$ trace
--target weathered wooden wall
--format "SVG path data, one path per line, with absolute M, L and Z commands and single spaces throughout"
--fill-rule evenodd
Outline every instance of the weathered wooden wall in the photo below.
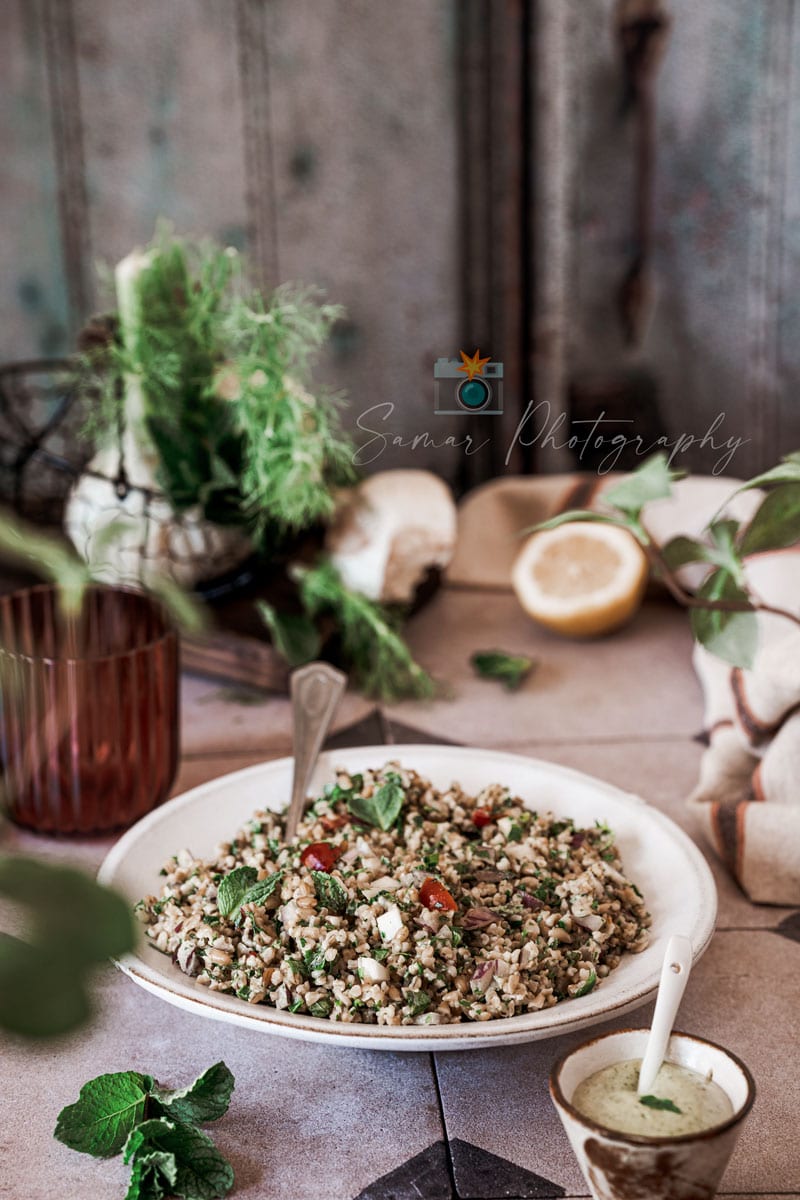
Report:
M 612 31 L 614 0 L 227 0 L 0 0 L 0 151 L 4 168 L 0 210 L 0 359 L 61 353 L 97 300 L 95 262 L 112 261 L 150 236 L 157 216 L 246 248 L 266 285 L 290 278 L 319 283 L 350 311 L 322 365 L 326 382 L 350 392 L 351 420 L 372 404 L 392 402 L 391 431 L 442 437 L 466 425 L 432 416 L 432 362 L 465 346 L 505 357 L 509 414 L 531 396 L 549 401 L 553 416 L 566 409 L 569 384 L 586 373 L 638 368 L 651 373 L 669 436 L 702 433 L 724 411 L 724 434 L 748 439 L 728 465 L 737 474 L 753 471 L 800 444 L 800 305 L 794 294 L 800 254 L 800 22 L 797 0 L 665 0 L 673 24 L 658 78 L 654 272 L 658 291 L 646 336 L 635 352 L 623 345 L 614 298 L 631 244 L 632 130 L 620 117 L 621 62 Z M 514 420 L 494 424 L 492 452 L 467 463 L 461 451 L 395 448 L 374 465 L 429 465 L 465 483 L 504 466 L 504 451 Z M 540 447 L 509 467 L 568 465 L 568 456 Z M 696 445 L 682 464 L 708 470 L 720 455 Z
M 644 368 L 656 378 L 659 406 L 671 438 L 685 432 L 701 436 L 720 413 L 726 414 L 716 441 L 732 436 L 748 439 L 730 462 L 729 473 L 750 474 L 800 444 L 800 13 L 795 0 L 664 0 L 672 21 L 666 53 L 657 74 L 654 280 L 656 301 L 642 345 L 633 352 L 625 348 L 616 309 L 616 290 L 632 248 L 633 128 L 621 116 L 620 55 L 613 33 L 614 0 L 539 0 L 551 42 L 567 52 L 570 62 L 560 82 L 566 115 L 561 132 L 562 159 L 554 171 L 566 183 L 555 200 L 570 238 L 553 263 L 557 284 L 550 308 L 563 304 L 567 343 L 553 404 L 559 404 L 566 382 L 585 371 Z M 684 464 L 709 470 L 721 457 L 709 445 L 684 456 Z
M 454 423 L 432 417 L 432 365 L 437 355 L 457 352 L 458 209 L 454 5 L 423 0 L 342 0 L 325 4 L 307 0 L 1 0 L 0 9 L 3 102 L 0 147 L 4 169 L 0 271 L 0 359 L 62 353 L 98 298 L 95 263 L 113 261 L 151 237 L 158 216 L 170 218 L 181 231 L 209 234 L 247 250 L 264 284 L 293 279 L 320 285 L 349 311 L 321 367 L 327 384 L 349 392 L 351 419 L 368 406 L 389 400 L 396 407 L 389 428 L 411 434 L 432 428 L 440 440 Z M 420 447 L 413 456 L 414 465 L 452 465 L 453 453 Z M 408 460 L 407 452 L 389 449 L 376 466 Z

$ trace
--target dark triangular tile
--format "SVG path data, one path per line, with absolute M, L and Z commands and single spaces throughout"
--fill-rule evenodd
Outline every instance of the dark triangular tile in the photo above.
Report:
M 393 1171 L 381 1177 L 359 1193 L 355 1200 L 449 1200 L 454 1200 L 448 1167 L 445 1143 L 440 1140 Z
M 777 926 L 776 932 L 789 939 L 800 943 L 800 909 L 787 917 Z
M 387 740 L 384 722 L 379 709 L 375 708 L 365 717 L 351 725 L 337 731 L 326 740 L 325 749 L 333 750 L 363 745 L 376 745 L 385 744 Z
M 390 742 L 395 744 L 412 743 L 454 745 L 461 744 L 443 737 L 387 717 L 386 720 Z
M 501 1157 L 459 1139 L 454 1139 L 449 1143 L 454 1177 L 459 1200 L 499 1200 L 503 1198 L 546 1200 L 565 1196 L 564 1188 Z

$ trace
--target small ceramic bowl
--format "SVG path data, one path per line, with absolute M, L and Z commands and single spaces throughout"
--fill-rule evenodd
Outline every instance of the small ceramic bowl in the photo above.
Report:
M 599 1036 L 564 1054 L 553 1066 L 550 1078 L 550 1094 L 590 1189 L 596 1200 L 712 1200 L 755 1098 L 755 1083 L 746 1066 L 735 1056 L 714 1043 L 683 1033 L 673 1033 L 668 1045 L 667 1060 L 706 1075 L 711 1070 L 713 1079 L 728 1095 L 734 1114 L 722 1123 L 694 1134 L 665 1138 L 628 1134 L 608 1129 L 580 1113 L 572 1104 L 573 1093 L 584 1079 L 611 1064 L 643 1057 L 649 1029 L 628 1029 Z

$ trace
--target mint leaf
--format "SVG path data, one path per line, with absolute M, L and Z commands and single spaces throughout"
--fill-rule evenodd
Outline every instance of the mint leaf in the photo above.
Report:
M 119 1153 L 131 1132 L 144 1118 L 147 1098 L 154 1085 L 152 1077 L 130 1071 L 102 1075 L 88 1082 L 81 1088 L 78 1101 L 62 1109 L 58 1117 L 54 1137 L 74 1150 L 100 1157 L 112 1156 Z
M 407 1002 L 410 1008 L 410 1016 L 416 1016 L 425 1012 L 430 1008 L 431 1002 L 431 998 L 428 992 L 421 990 L 410 994 L 407 998 Z
M 320 905 L 335 914 L 343 914 L 346 910 L 348 902 L 348 895 L 346 890 L 340 882 L 333 876 L 326 872 L 311 871 L 317 899 Z
M 175 1165 L 174 1180 L 171 1186 L 175 1194 L 189 1200 L 214 1200 L 230 1191 L 234 1181 L 233 1169 L 204 1132 L 180 1121 L 161 1117 L 142 1122 L 133 1130 L 125 1146 L 124 1162 L 136 1162 L 156 1152 L 172 1156 Z
M 597 981 L 597 977 L 594 969 L 592 969 L 587 979 L 574 994 L 575 998 L 583 996 L 590 993 L 594 988 Z
M 405 797 L 399 775 L 391 771 L 385 778 L 385 782 L 375 789 L 369 798 L 356 794 L 348 796 L 347 803 L 349 812 L 357 819 L 386 831 L 390 829 L 399 816 Z
M 224 1062 L 220 1061 L 207 1069 L 191 1084 L 186 1088 L 173 1091 L 158 1091 L 157 1095 L 163 1109 L 168 1117 L 190 1122 L 202 1123 L 219 1119 L 228 1109 L 234 1084 L 234 1076 Z
M 306 615 L 280 613 L 271 605 L 264 601 L 258 601 L 256 607 L 261 617 L 269 630 L 274 648 L 291 667 L 296 667 L 312 661 L 317 658 L 321 648 L 321 639 L 318 631 L 312 620 Z
M 640 1096 L 639 1103 L 653 1109 L 673 1112 L 679 1114 L 683 1112 L 672 1100 L 651 1095 Z
M 264 879 L 256 882 L 245 893 L 240 902 L 240 906 L 251 903 L 262 905 L 273 893 L 281 881 L 283 876 L 283 871 L 278 871 Z
M 734 666 L 749 668 L 752 664 L 758 645 L 758 628 L 755 613 L 694 608 L 690 612 L 691 627 L 694 636 L 710 653 Z M 727 570 L 720 568 L 707 578 L 697 593 L 701 598 L 749 602 L 747 594 Z
M 257 870 L 250 866 L 241 866 L 234 869 L 221 880 L 218 887 L 217 898 L 218 908 L 221 916 L 228 917 L 235 913 L 240 906 L 247 892 L 257 881 Z
M 177 1176 L 177 1166 L 174 1155 L 161 1151 L 152 1151 L 144 1154 L 134 1160 L 128 1189 L 125 1200 L 160 1200 L 169 1195 L 173 1195 Z
M 603 502 L 637 518 L 643 507 L 650 501 L 668 497 L 672 492 L 672 482 L 682 477 L 684 473 L 670 468 L 666 454 L 661 452 L 648 458 L 646 462 L 629 476 L 602 493 Z
M 741 546 L 741 554 L 749 554 L 766 550 L 779 549 L 793 545 L 800 541 L 800 482 L 794 484 L 778 487 L 767 495 L 754 515 L 743 536 Z
M 470 660 L 472 666 L 476 673 L 485 678 L 494 679 L 502 682 L 509 691 L 516 690 L 534 666 L 534 659 L 521 655 L 514 656 L 498 649 L 488 651 L 479 651 L 473 654 Z

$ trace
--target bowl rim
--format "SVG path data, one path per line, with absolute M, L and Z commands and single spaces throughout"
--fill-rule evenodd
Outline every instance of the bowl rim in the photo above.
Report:
M 741 1071 L 747 1087 L 747 1095 L 741 1108 L 724 1121 L 695 1132 L 673 1136 L 650 1136 L 619 1131 L 602 1124 L 587 1116 L 566 1099 L 560 1083 L 560 1075 L 568 1059 L 578 1052 L 598 1042 L 632 1033 L 648 1033 L 647 1027 L 628 1027 L 610 1031 L 584 1041 L 561 1054 L 552 1065 L 549 1077 L 549 1088 L 551 1099 L 556 1107 L 564 1110 L 580 1124 L 605 1137 L 631 1145 L 645 1147 L 678 1145 L 701 1141 L 716 1137 L 744 1120 L 750 1112 L 756 1097 L 756 1085 L 752 1074 L 744 1062 L 733 1052 L 713 1041 L 679 1030 L 673 1030 L 669 1038 L 679 1038 L 706 1046 L 723 1054 L 732 1061 Z

